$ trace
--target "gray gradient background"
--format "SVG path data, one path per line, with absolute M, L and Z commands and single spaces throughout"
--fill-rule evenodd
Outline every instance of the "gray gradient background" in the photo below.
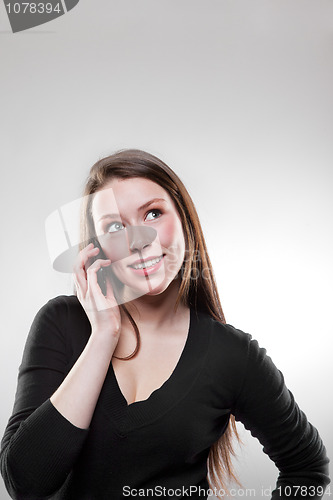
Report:
M 332 225 L 332 172 L 333 1 L 323 0 L 146 1 L 82 0 L 70 13 L 38 28 L 12 35 L 4 6 L 0 4 L 1 90 L 1 297 L 2 325 L 0 357 L 1 402 L 0 425 L 3 430 L 12 410 L 18 368 L 29 327 L 38 309 L 52 296 L 71 292 L 71 278 L 51 270 L 44 233 L 44 220 L 57 207 L 79 197 L 89 168 L 98 158 L 124 147 L 140 147 L 160 156 L 181 176 L 196 203 L 212 260 L 227 321 L 257 338 L 284 374 L 287 385 L 324 440 L 329 456 L 333 456 L 332 429 L 332 262 L 333 248 Z M 278 470 L 262 451 L 259 442 L 239 426 L 244 443 L 235 466 L 244 488 L 255 488 L 259 499 L 262 487 L 274 486 Z M 1 483 L 0 499 L 9 498 Z

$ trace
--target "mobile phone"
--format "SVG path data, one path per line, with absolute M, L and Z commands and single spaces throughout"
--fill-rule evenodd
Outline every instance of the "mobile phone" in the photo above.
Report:
M 107 293 L 106 280 L 106 274 L 107 270 L 106 269 L 102 267 L 97 272 L 97 280 L 102 292 L 105 297 Z M 97 256 L 92 258 L 90 262 L 90 265 L 96 260 L 100 258 L 105 258 L 103 251 L 97 239 L 98 238 L 94 238 L 90 241 L 94 244 L 94 246 L 99 248 L 100 251 Z

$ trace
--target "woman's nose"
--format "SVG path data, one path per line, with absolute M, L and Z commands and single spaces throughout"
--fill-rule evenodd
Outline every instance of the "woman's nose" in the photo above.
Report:
M 157 231 L 151 227 L 141 226 L 127 226 L 128 239 L 129 247 L 132 252 L 137 251 L 142 251 L 142 249 L 151 244 L 155 239 L 157 235 Z

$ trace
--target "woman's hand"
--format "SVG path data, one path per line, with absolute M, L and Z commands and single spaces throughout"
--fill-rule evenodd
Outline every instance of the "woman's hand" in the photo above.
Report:
M 85 429 L 89 427 L 103 383 L 109 368 L 113 353 L 119 340 L 121 323 L 120 311 L 110 283 L 107 284 L 107 294 L 105 298 L 97 282 L 97 271 L 103 267 L 110 265 L 110 260 L 97 259 L 90 265 L 91 259 L 98 255 L 99 249 L 90 244 L 80 252 L 75 265 L 73 275 L 77 290 L 77 296 L 87 315 L 92 327 L 91 335 L 83 351 L 59 387 L 51 397 L 50 401 L 61 414 L 77 427 Z
M 104 296 L 98 283 L 97 276 L 97 272 L 101 269 L 110 265 L 112 261 L 99 258 L 90 264 L 91 260 L 97 256 L 100 250 L 91 243 L 79 253 L 74 269 L 73 276 L 77 291 L 77 297 L 85 311 L 91 324 L 93 335 L 101 331 L 109 333 L 113 339 L 119 339 L 121 320 L 120 311 L 109 280 L 106 280 L 106 296 Z

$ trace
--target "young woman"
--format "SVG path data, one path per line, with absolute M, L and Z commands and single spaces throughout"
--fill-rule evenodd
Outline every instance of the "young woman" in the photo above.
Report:
M 279 476 L 271 498 L 321 498 L 328 482 L 328 459 L 318 432 L 307 420 L 284 383 L 283 376 L 266 353 L 250 335 L 226 324 L 200 224 L 193 202 L 181 181 L 167 165 L 154 156 L 139 150 L 126 150 L 100 160 L 92 168 L 86 185 L 81 222 L 81 249 L 73 273 L 77 295 L 56 297 L 41 308 L 32 324 L 20 368 L 14 408 L 2 441 L 1 469 L 8 491 L 13 499 L 39 499 L 116 500 L 135 496 L 159 498 L 207 498 L 210 486 L 223 498 L 225 481 L 233 477 L 231 461 L 233 433 L 237 437 L 235 420 L 241 421 L 264 446 L 264 450 L 279 468 Z

